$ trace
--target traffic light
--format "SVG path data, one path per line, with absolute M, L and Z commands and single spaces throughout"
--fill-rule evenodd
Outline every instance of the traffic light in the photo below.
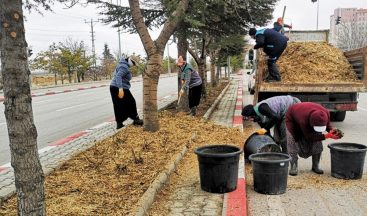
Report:
M 337 16 L 336 22 L 336 26 L 337 25 L 341 23 L 341 17 L 339 16 Z

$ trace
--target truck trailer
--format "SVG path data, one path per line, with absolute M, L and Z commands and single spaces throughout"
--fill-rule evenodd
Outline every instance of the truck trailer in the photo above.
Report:
M 337 82 L 333 83 L 327 82 L 323 83 L 301 82 L 297 83 L 265 82 L 264 77 L 267 71 L 266 56 L 261 50 L 257 50 L 256 69 L 256 79 L 254 99 L 254 104 L 270 97 L 282 95 L 291 95 L 297 97 L 303 102 L 312 102 L 319 103 L 330 111 L 331 121 L 343 121 L 346 115 L 346 111 L 356 111 L 358 102 L 358 92 L 366 92 L 367 80 L 367 47 L 350 51 L 344 52 L 344 55 L 352 66 L 357 78 L 356 82 Z M 293 31 L 287 35 L 290 39 L 290 41 L 303 42 L 325 41 L 328 42 L 329 30 L 319 30 L 317 31 Z

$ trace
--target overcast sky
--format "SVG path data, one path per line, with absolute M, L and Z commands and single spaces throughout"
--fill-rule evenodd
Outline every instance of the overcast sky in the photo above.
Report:
M 102 18 L 98 14 L 98 9 L 92 6 L 86 8 L 78 6 L 71 9 L 64 9 L 63 5 L 56 4 L 52 7 L 55 12 L 44 12 L 43 16 L 34 11 L 30 13 L 25 12 L 27 20 L 25 24 L 26 32 L 26 38 L 29 45 L 33 49 L 35 54 L 48 49 L 52 42 L 64 42 L 69 36 L 74 40 L 80 41 L 83 40 L 90 50 L 92 46 L 91 37 L 91 27 L 90 22 L 92 18 L 94 22 L 95 42 L 96 54 L 101 55 L 105 43 L 107 43 L 113 53 L 117 52 L 119 47 L 117 29 L 111 27 L 98 22 L 98 18 Z M 292 24 L 294 30 L 315 30 L 317 21 L 317 3 L 312 3 L 311 0 L 279 0 L 273 14 L 274 19 L 282 16 L 284 6 L 286 6 L 285 19 L 285 24 Z M 319 5 L 319 29 L 328 29 L 330 16 L 336 8 L 367 8 L 367 0 L 320 0 Z M 132 35 L 125 33 L 121 33 L 121 46 L 122 52 L 130 54 L 134 52 L 146 56 L 138 34 Z M 169 51 L 171 56 L 175 57 L 177 53 L 175 44 L 172 44 Z M 151 33 L 154 40 L 160 32 L 156 31 Z M 122 4 L 127 5 L 127 0 L 122 0 Z M 250 5 L 252 0 L 249 0 Z M 111 0 L 115 2 L 118 0 Z

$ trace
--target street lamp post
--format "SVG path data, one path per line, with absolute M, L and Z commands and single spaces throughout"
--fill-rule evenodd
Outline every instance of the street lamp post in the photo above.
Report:
M 312 4 L 313 3 L 317 2 L 317 21 L 316 30 L 318 30 L 318 26 L 319 16 L 319 0 L 311 0 Z

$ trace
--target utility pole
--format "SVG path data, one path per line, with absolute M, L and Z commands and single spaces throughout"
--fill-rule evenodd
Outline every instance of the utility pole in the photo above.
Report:
M 94 74 L 94 78 L 95 82 L 97 80 L 96 73 L 96 58 L 95 49 L 95 45 L 94 40 L 95 42 L 94 27 L 93 29 L 94 24 L 98 22 L 99 21 L 93 21 L 93 19 L 91 19 L 90 22 L 91 29 L 92 45 L 92 53 L 93 59 L 94 71 L 93 69 Z M 89 22 L 85 20 L 85 23 L 89 24 Z

